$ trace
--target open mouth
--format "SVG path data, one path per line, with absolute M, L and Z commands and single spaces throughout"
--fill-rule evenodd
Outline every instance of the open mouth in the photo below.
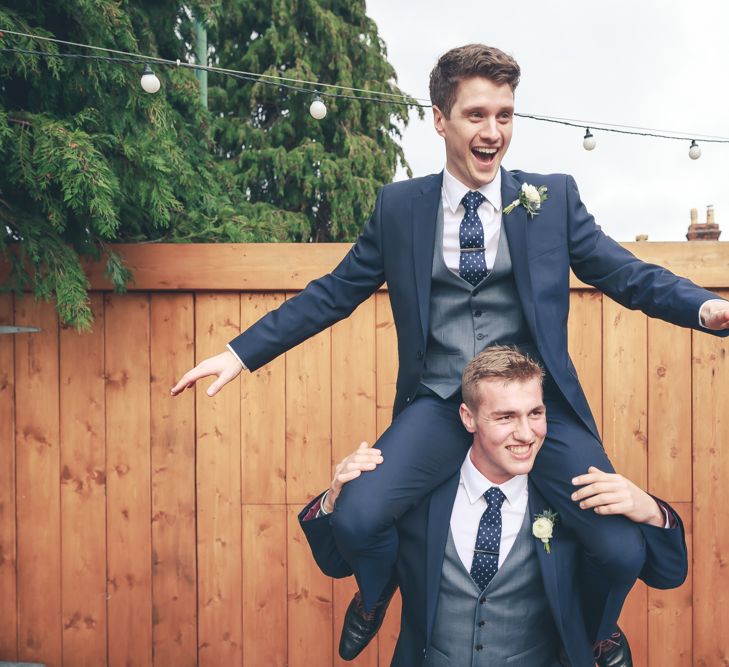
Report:
M 470 150 L 478 162 L 485 165 L 489 165 L 493 163 L 498 152 L 497 148 L 474 147 Z
M 530 458 L 532 450 L 533 443 L 522 445 L 515 445 L 507 446 L 506 448 L 515 458 L 520 459 L 526 459 Z

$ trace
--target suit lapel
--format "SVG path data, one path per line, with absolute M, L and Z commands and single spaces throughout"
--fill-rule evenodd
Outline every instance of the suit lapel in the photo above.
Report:
M 503 215 L 503 227 L 506 232 L 512 263 L 514 278 L 524 313 L 534 341 L 537 341 L 536 319 L 528 258 L 528 249 L 527 226 L 529 222 L 526 209 L 520 204 L 514 208 L 510 213 Z M 518 198 L 521 184 L 511 173 L 502 168 L 501 172 L 502 176 L 501 192 L 502 196 L 502 210 Z
M 434 624 L 445 550 L 449 531 L 451 514 L 460 478 L 460 471 L 432 493 L 430 497 L 427 524 L 426 555 L 426 597 L 427 645 L 429 645 L 431 632 Z
M 423 341 L 427 340 L 432 267 L 438 209 L 441 199 L 442 173 L 431 176 L 423 186 L 421 192 L 412 199 L 412 233 L 416 291 L 423 337 Z
M 545 591 L 555 623 L 560 633 L 560 636 L 564 636 L 562 622 L 562 618 L 557 571 L 557 560 L 560 556 L 559 551 L 559 541 L 556 536 L 550 541 L 551 553 L 547 553 L 542 542 L 533 536 L 535 550 L 542 575 Z M 529 479 L 528 511 L 532 520 L 534 516 L 543 512 L 549 507 L 543 497 Z

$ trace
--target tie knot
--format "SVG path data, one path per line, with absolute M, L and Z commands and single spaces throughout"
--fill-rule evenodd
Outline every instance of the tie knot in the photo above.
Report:
M 480 205 L 485 201 L 484 195 L 477 191 L 468 191 L 463 197 L 461 201 L 464 207 L 468 211 L 473 211 L 477 210 Z
M 501 490 L 501 489 L 495 486 L 493 486 L 484 493 L 484 496 L 488 503 L 488 509 L 493 508 L 500 511 L 501 507 L 506 499 L 505 494 Z

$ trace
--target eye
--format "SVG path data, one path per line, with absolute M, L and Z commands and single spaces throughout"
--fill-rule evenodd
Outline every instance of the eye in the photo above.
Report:
M 472 120 L 479 120 L 483 118 L 483 114 L 477 111 L 473 111 L 468 114 L 468 117 Z

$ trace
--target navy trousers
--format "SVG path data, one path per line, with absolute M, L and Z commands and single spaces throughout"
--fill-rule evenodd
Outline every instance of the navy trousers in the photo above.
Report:
M 332 525 L 338 548 L 353 570 L 362 594 L 365 609 L 372 610 L 393 575 L 398 550 L 397 519 L 458 470 L 472 441 L 472 436 L 463 428 L 458 414 L 459 396 L 446 400 L 427 394 L 417 396 L 409 407 L 400 413 L 375 445 L 383 452 L 384 463 L 344 486 L 335 506 Z M 625 599 L 645 563 L 645 540 L 638 526 L 623 516 L 599 516 L 592 509 L 582 510 L 569 498 L 576 489 L 570 481 L 574 476 L 585 473 L 591 464 L 608 473 L 614 470 L 601 444 L 577 417 L 548 377 L 544 397 L 547 408 L 548 433 L 530 476 L 561 522 L 576 534 L 585 554 L 580 583 L 586 603 L 585 614 L 589 635 L 595 639 L 605 639 L 613 632 Z

